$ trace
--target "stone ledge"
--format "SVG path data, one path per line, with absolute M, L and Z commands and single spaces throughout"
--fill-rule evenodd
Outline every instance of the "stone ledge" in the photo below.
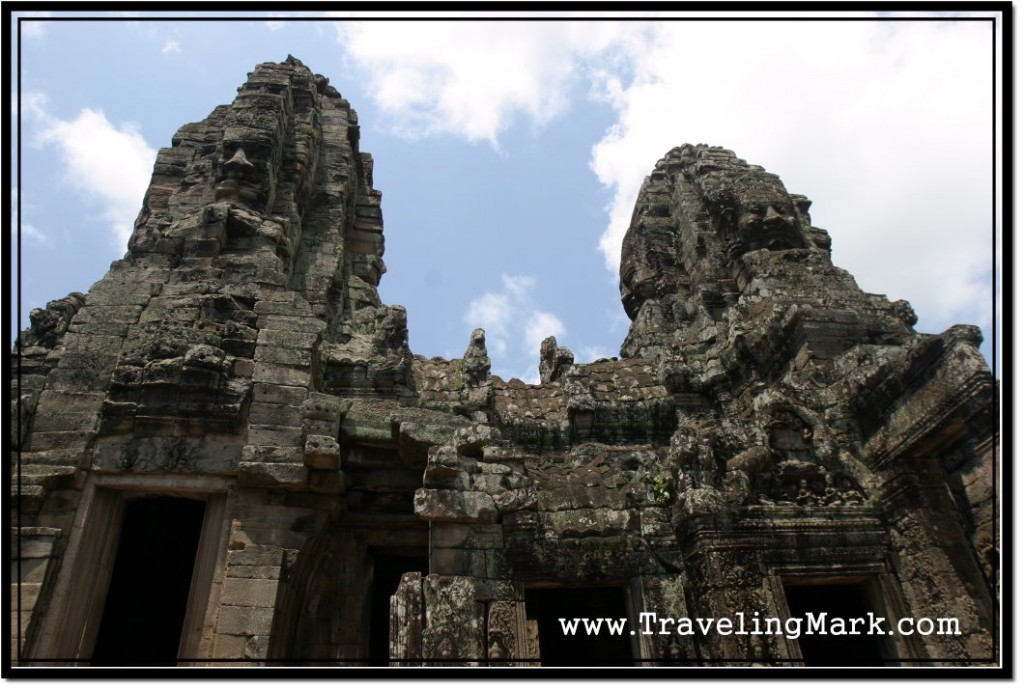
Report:
M 246 487 L 262 487 L 283 489 L 304 490 L 308 489 L 308 470 L 307 466 L 288 463 L 273 463 L 247 462 L 243 461 L 238 466 L 238 480 L 240 485 Z
M 432 522 L 471 523 L 492 523 L 497 520 L 498 512 L 492 497 L 484 492 L 447 490 L 417 489 L 414 498 L 414 510 L 417 515 Z

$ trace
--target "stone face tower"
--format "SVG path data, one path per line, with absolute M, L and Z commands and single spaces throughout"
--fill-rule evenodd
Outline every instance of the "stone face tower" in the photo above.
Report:
M 861 292 L 849 274 L 831 264 L 829 235 L 810 225 L 808 199 L 788 193 L 778 178 L 720 148 L 687 145 L 669 152 L 644 183 L 623 248 L 620 292 L 632 325 L 619 359 L 580 364 L 551 337 L 542 344 L 539 386 L 491 377 L 484 332 L 474 331 L 463 359 L 427 360 L 409 353 L 404 309 L 381 305 L 376 288 L 384 269 L 380 195 L 372 186 L 372 158 L 359 151 L 357 115 L 325 79 L 290 57 L 283 64 L 259 64 L 231 104 L 180 130 L 160 155 L 127 253 L 87 295 L 73 294 L 36 311 L 15 355 L 11 424 L 16 451 L 15 662 L 118 664 L 526 665 L 579 664 L 899 664 L 900 660 L 992 661 L 996 608 L 994 381 L 978 352 L 979 330 L 959 325 L 938 336 L 917 334 L 910 305 Z M 790 638 L 769 623 L 824 611 L 840 617 L 956 617 L 956 634 Z M 650 613 L 673 619 L 746 616 L 744 634 L 697 633 L 651 621 Z M 559 617 L 623 618 L 637 635 L 564 636 Z
M 371 433 L 390 439 L 390 423 L 376 418 L 377 399 L 407 400 L 410 363 L 403 309 L 382 307 L 375 288 L 384 270 L 380 195 L 372 186 L 372 159 L 359 151 L 357 115 L 326 80 L 290 57 L 285 63 L 258 65 L 231 105 L 219 107 L 203 122 L 182 127 L 159 156 L 128 252 L 85 297 L 74 295 L 35 314 L 22 342 L 19 420 L 21 477 L 22 553 L 50 560 L 25 570 L 42 585 L 42 599 L 32 603 L 37 586 L 23 588 L 22 621 L 29 656 L 88 659 L 100 636 L 118 558 L 118 535 L 132 527 L 133 507 L 156 497 L 180 498 L 152 521 L 183 522 L 190 506 L 199 505 L 200 520 L 190 548 L 195 565 L 192 589 L 178 609 L 180 641 L 153 657 L 157 661 L 202 657 L 240 660 L 266 658 L 284 571 L 304 568 L 297 551 L 342 509 L 346 485 L 389 535 L 400 532 L 385 519 L 393 509 L 416 528 L 405 538 L 426 554 L 426 527 L 412 516 L 412 488 L 419 475 L 395 459 L 388 488 L 379 478 L 367 489 L 365 475 L 388 474 L 389 461 L 361 460 L 338 445 L 342 415 L 355 425 L 362 414 L 382 428 Z M 354 629 L 331 650 L 315 648 L 317 655 L 358 656 L 364 632 Z M 107 660 L 139 656 L 114 644 Z M 361 470 L 347 474 L 340 469 L 342 455 Z M 344 577 L 331 572 L 330 579 L 348 591 Z M 147 608 L 146 600 L 123 606 Z

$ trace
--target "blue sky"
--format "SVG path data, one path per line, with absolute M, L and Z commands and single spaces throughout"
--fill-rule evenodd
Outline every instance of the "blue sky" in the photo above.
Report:
M 20 103 L 11 108 L 22 133 L 20 184 L 12 172 L 10 186 L 21 213 L 22 314 L 73 291 L 85 291 L 122 255 L 156 155 L 181 125 L 203 119 L 217 104 L 228 103 L 255 64 L 295 56 L 329 78 L 360 114 L 361 148 L 375 156 L 375 186 L 383 192 L 387 271 L 379 288 L 383 301 L 408 308 L 411 348 L 426 356 L 460 357 L 477 325 L 486 328 L 494 374 L 536 380 L 540 339 L 553 334 L 583 362 L 615 355 L 629 327 L 616 288 L 618 251 L 642 177 L 667 150 L 684 142 L 719 144 L 781 176 L 789 191 L 810 197 L 812 221 L 833 237 L 833 260 L 854 275 L 863 290 L 909 300 L 919 316 L 918 331 L 935 334 L 956 323 L 978 323 L 985 333 L 984 354 L 992 363 L 993 241 L 993 23 L 959 18 L 790 21 L 731 16 L 731 21 L 699 22 L 667 16 L 651 20 L 561 21 L 370 21 L 366 16 L 312 17 L 306 22 L 257 12 L 217 22 L 109 14 L 104 21 L 64 21 L 71 14 L 56 12 L 21 21 Z

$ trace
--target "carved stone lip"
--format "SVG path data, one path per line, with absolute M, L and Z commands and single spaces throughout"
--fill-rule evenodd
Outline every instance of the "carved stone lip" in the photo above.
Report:
M 741 225 L 741 230 L 751 244 L 771 250 L 778 250 L 802 248 L 803 244 L 799 240 L 799 233 L 794 219 L 788 219 L 781 217 L 764 221 L 752 221 Z
M 241 182 L 233 177 L 222 181 L 216 185 L 214 190 L 216 201 L 234 201 L 239 199 L 241 194 Z
M 247 207 L 254 208 L 262 192 L 256 185 L 244 179 L 229 177 L 217 183 L 214 189 L 214 198 L 216 202 L 229 201 L 227 202 L 236 202 Z

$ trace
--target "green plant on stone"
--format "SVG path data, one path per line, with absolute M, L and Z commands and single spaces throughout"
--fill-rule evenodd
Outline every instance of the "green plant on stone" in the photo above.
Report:
M 664 508 L 671 506 L 672 499 L 670 481 L 666 478 L 661 476 L 655 478 L 651 483 L 651 487 L 656 504 Z
M 459 389 L 464 388 L 465 382 L 465 377 L 462 370 L 461 362 L 454 364 L 452 369 L 451 382 L 455 389 Z

